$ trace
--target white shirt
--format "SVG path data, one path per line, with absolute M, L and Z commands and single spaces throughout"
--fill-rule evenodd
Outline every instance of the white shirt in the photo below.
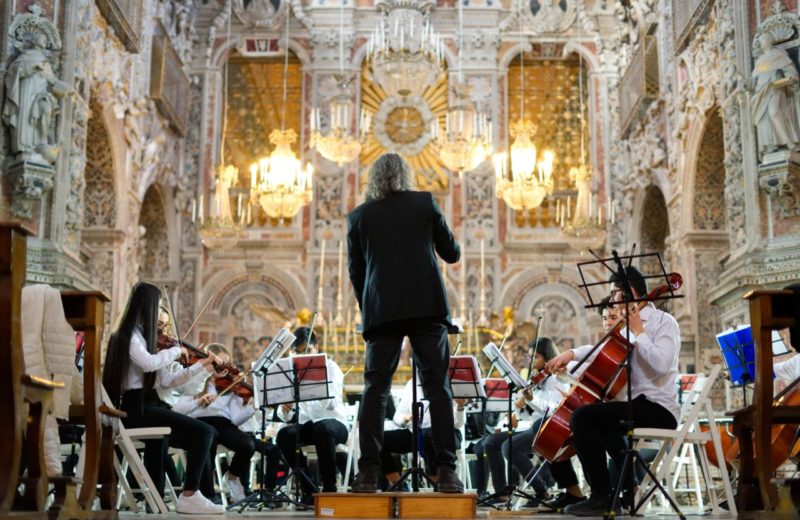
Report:
M 249 420 L 256 412 L 253 398 L 246 406 L 242 398 L 232 393 L 227 393 L 214 401 L 206 407 L 200 406 L 194 396 L 182 396 L 173 407 L 173 411 L 196 418 L 205 417 L 223 417 L 227 419 L 236 426 L 240 426 Z M 208 393 L 217 395 L 216 389 L 213 385 L 209 385 Z
M 406 422 L 406 417 L 412 414 L 413 393 L 412 388 L 413 379 L 409 379 L 404 388 L 402 393 L 392 421 L 401 427 L 407 428 L 411 428 L 411 422 Z M 423 405 L 423 417 L 419 428 L 424 429 L 431 428 L 431 422 L 429 406 L 429 402 L 424 399 L 422 390 L 418 385 L 417 390 L 417 398 Z M 457 410 L 457 405 L 454 400 L 454 429 L 460 429 L 465 425 L 466 413 L 464 410 Z
M 517 410 L 517 416 L 520 421 L 530 422 L 530 426 L 537 420 L 543 417 L 545 412 L 550 413 L 558 406 L 563 399 L 563 392 L 567 392 L 570 387 L 568 383 L 560 381 L 556 376 L 551 376 L 546 378 L 540 388 L 533 392 L 532 399 L 526 401 L 526 407 Z M 519 425 L 517 429 L 522 429 Z
M 198 363 L 184 369 L 171 373 L 167 367 L 181 356 L 181 348 L 177 346 L 152 354 L 147 349 L 146 342 L 139 330 L 134 330 L 131 339 L 129 350 L 130 363 L 127 377 L 122 389 L 123 391 L 143 388 L 144 373 L 157 372 L 155 388 L 172 388 L 184 384 L 205 368 Z
M 645 332 L 635 336 L 631 334 L 631 341 L 635 346 L 632 357 L 632 376 L 631 387 L 633 399 L 643 396 L 667 409 L 678 419 L 680 411 L 675 381 L 678 376 L 678 361 L 680 350 L 680 333 L 677 321 L 669 314 L 657 309 L 651 302 L 639 311 Z M 593 347 L 588 345 L 573 349 L 574 359 L 580 361 Z M 617 401 L 627 401 L 627 392 L 624 388 L 616 397 Z M 620 332 L 622 337 L 626 338 L 626 329 L 622 328 Z
M 343 373 L 339 367 L 333 360 L 326 358 L 327 375 L 329 380 L 328 387 L 328 394 L 333 398 L 308 401 L 299 403 L 300 412 L 299 421 L 300 424 L 310 421 L 316 422 L 327 419 L 336 419 L 346 426 L 348 425 L 344 404 L 342 399 L 343 393 Z M 284 412 L 283 407 L 279 405 L 277 413 L 279 418 L 287 423 L 292 421 L 294 414 L 293 410 L 288 413 Z
M 200 370 L 197 374 L 193 376 L 185 383 L 176 387 L 170 388 L 158 388 L 157 391 L 161 400 L 173 407 L 183 395 L 193 396 L 203 391 L 206 381 L 211 375 L 207 366 L 206 370 Z M 179 362 L 173 362 L 168 366 L 168 370 L 173 373 L 182 370 L 184 368 Z

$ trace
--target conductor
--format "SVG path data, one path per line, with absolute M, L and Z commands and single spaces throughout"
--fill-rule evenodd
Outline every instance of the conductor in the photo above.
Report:
M 437 472 L 437 486 L 440 492 L 461 493 L 465 489 L 455 472 L 456 451 L 452 397 L 447 376 L 450 355 L 448 343 L 449 305 L 434 251 L 447 263 L 456 263 L 460 257 L 460 249 L 438 206 L 429 192 L 414 191 L 410 167 L 398 154 L 391 153 L 380 156 L 371 167 L 365 192 L 367 200 L 349 213 L 348 247 L 350 278 L 363 316 L 363 336 L 367 343 L 364 375 L 365 383 L 359 427 L 361 456 L 358 462 L 359 472 L 351 486 L 352 492 L 376 493 L 381 469 L 380 453 L 383 443 L 383 428 L 386 404 L 393 375 L 398 365 L 403 337 L 409 338 L 424 394 L 429 402 Z

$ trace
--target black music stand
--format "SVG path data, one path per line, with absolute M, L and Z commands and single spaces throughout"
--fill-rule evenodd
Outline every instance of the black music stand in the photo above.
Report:
M 513 395 L 515 389 L 522 389 L 526 387 L 526 382 L 502 355 L 500 351 L 493 343 L 489 343 L 483 349 L 484 353 L 508 385 L 507 410 L 508 417 L 507 428 L 509 447 L 509 455 L 513 454 L 512 446 L 514 430 L 511 419 L 513 411 Z M 510 512 L 512 502 L 515 497 L 522 497 L 540 504 L 545 504 L 534 496 L 524 492 L 511 484 L 513 476 L 513 465 L 509 459 L 507 466 L 507 482 L 505 487 L 482 499 L 479 503 L 485 505 L 499 497 L 508 496 L 504 508 Z M 496 509 L 503 509 L 502 506 Z
M 420 426 L 424 413 L 424 405 L 418 400 L 417 393 L 417 372 L 413 352 L 411 358 L 412 384 L 412 449 L 411 466 L 404 471 L 396 482 L 389 487 L 388 491 L 394 491 L 398 490 L 404 481 L 410 478 L 413 492 L 419 492 L 420 488 L 420 478 L 424 479 L 429 485 L 434 486 L 434 483 L 426 473 L 419 465 L 419 440 Z
M 255 392 L 254 397 L 257 401 L 259 410 L 261 414 L 260 443 L 266 443 L 266 426 L 267 406 L 265 398 L 267 391 L 267 383 L 266 379 L 267 373 L 272 365 L 285 354 L 295 340 L 295 336 L 284 327 L 276 335 L 254 364 L 251 373 L 261 376 L 261 389 Z M 252 493 L 243 499 L 228 506 L 228 511 L 238 507 L 240 514 L 246 508 L 253 505 L 257 505 L 259 511 L 263 508 L 278 505 L 282 503 L 295 503 L 292 499 L 281 490 L 269 490 L 265 488 L 267 460 L 262 445 L 259 450 L 261 455 L 261 468 L 257 475 L 259 487 L 258 491 Z M 257 398 L 260 391 L 262 398 Z
M 598 265 L 618 276 L 622 287 L 622 300 L 628 317 L 631 306 L 639 303 L 683 298 L 675 293 L 671 277 L 667 273 L 659 253 L 643 253 L 635 254 L 635 243 L 630 254 L 624 257 L 627 262 L 627 266 L 623 264 L 623 258 L 613 249 L 611 258 L 601 258 L 592 251 L 588 250 L 597 260 L 577 263 L 582 282 L 580 287 L 585 290 L 589 303 L 585 308 L 597 308 L 606 304 L 594 302 L 592 294 L 592 287 L 608 285 L 608 280 L 587 283 L 585 269 L 592 269 Z M 624 451 L 623 463 L 619 469 L 618 480 L 612 491 L 611 501 L 603 520 L 613 520 L 616 516 L 616 510 L 620 503 L 620 496 L 625 485 L 626 476 L 630 473 L 631 479 L 628 491 L 631 498 L 630 515 L 635 515 L 638 510 L 655 491 L 659 490 L 681 520 L 687 519 L 673 499 L 656 478 L 637 450 L 633 448 L 633 434 L 634 428 L 632 402 L 632 360 L 633 348 L 629 348 L 622 364 L 627 376 L 626 386 L 627 396 L 627 417 L 621 425 L 626 433 L 627 447 Z M 656 259 L 660 268 L 660 273 L 656 275 L 642 275 L 646 279 L 662 280 L 669 289 L 669 293 L 654 298 L 634 297 L 627 274 L 626 267 L 630 267 L 634 259 Z M 650 477 L 654 484 L 637 504 L 635 501 L 634 488 L 634 467 L 637 463 Z M 604 344 L 606 339 L 612 334 L 612 330 L 581 359 L 569 372 L 574 373 Z M 630 344 L 630 328 L 625 326 L 625 340 Z
M 299 466 L 299 462 L 301 450 L 299 435 L 300 424 L 299 419 L 300 411 L 299 406 L 301 402 L 315 401 L 334 398 L 329 394 L 329 386 L 331 382 L 327 377 L 327 366 L 325 362 L 326 354 L 314 354 L 310 355 L 300 355 L 282 359 L 275 363 L 270 369 L 268 375 L 278 376 L 278 380 L 268 384 L 264 399 L 267 405 L 273 407 L 285 404 L 292 404 L 294 413 L 292 422 L 295 427 L 295 455 L 290 475 L 294 475 L 295 491 L 295 500 L 291 502 L 299 509 L 306 510 L 311 508 L 298 501 L 297 497 L 302 496 L 300 479 L 304 479 L 313 488 L 314 492 L 319 492 L 318 488 L 306 473 Z M 315 360 L 323 359 L 321 365 Z

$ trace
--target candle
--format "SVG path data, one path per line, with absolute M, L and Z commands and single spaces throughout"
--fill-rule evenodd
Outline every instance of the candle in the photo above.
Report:
M 317 311 L 322 312 L 323 294 L 324 271 L 325 255 L 326 241 L 323 237 L 321 244 L 320 261 L 319 270 L 318 291 L 317 306 Z
M 483 237 L 480 242 L 480 278 L 481 276 L 480 285 L 482 291 L 484 289 L 485 273 L 485 242 Z
M 242 195 L 240 192 L 237 197 L 237 209 L 236 220 L 240 220 L 242 213 Z
M 467 270 L 466 259 L 462 259 L 461 265 L 460 296 L 460 314 L 462 319 L 466 318 L 465 312 L 466 310 L 466 288 Z
M 338 278 L 339 290 L 341 294 L 342 288 L 343 265 L 344 251 L 344 240 L 339 240 L 338 261 Z
M 571 216 L 571 197 L 569 197 L 567 198 L 566 209 L 566 217 L 569 219 Z
M 191 219 L 192 223 L 194 223 L 196 219 L 197 204 L 197 200 L 196 199 L 192 199 L 191 212 Z
M 600 205 L 600 207 L 598 207 L 597 224 L 599 226 L 600 226 L 602 222 L 602 217 L 603 209 Z
M 202 194 L 200 195 L 199 204 L 199 219 L 201 226 L 204 222 L 204 195 Z
M 611 204 L 611 223 L 614 224 L 615 222 L 615 211 L 616 205 L 614 201 L 612 201 Z

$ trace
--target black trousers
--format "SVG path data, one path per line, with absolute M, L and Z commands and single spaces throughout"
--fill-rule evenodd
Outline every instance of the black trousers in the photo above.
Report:
M 252 435 L 246 433 L 241 430 L 228 419 L 224 417 L 201 417 L 199 420 L 213 427 L 217 433 L 217 442 L 235 453 L 229 464 L 228 470 L 231 475 L 241 478 L 249 473 L 251 458 L 255 451 L 255 444 Z M 216 457 L 216 444 L 213 448 L 210 457 Z
M 384 440 L 383 447 L 381 451 L 381 463 L 383 474 L 388 474 L 394 472 L 399 472 L 403 468 L 398 467 L 394 454 L 411 453 L 413 447 L 412 443 L 413 439 L 412 430 L 405 428 L 401 429 L 388 431 L 384 433 Z M 436 450 L 434 442 L 432 430 L 430 428 L 420 429 L 420 454 L 425 463 L 427 474 L 431 475 L 435 475 L 437 470 L 436 461 Z M 461 440 L 461 431 L 455 430 L 456 444 L 456 449 L 460 448 Z
M 122 399 L 122 409 L 129 415 L 122 421 L 126 428 L 151 427 L 171 427 L 171 434 L 163 439 L 145 441 L 144 464 L 153 481 L 156 488 L 163 497 L 165 478 L 165 462 L 168 457 L 168 447 L 182 448 L 186 453 L 187 464 L 183 484 L 184 491 L 195 491 L 199 489 L 205 497 L 214 497 L 214 490 L 209 456 L 212 446 L 216 446 L 216 431 L 209 425 L 196 419 L 172 411 L 167 404 L 159 400 L 156 393 L 152 392 L 142 400 L 142 391 L 137 389 L 124 392 Z
M 536 469 L 530 456 L 532 452 L 532 444 L 540 425 L 541 420 L 537 420 L 530 429 L 515 432 L 509 442 L 508 437 L 502 444 L 501 449 L 503 456 L 523 478 L 527 480 L 537 494 L 545 493 L 553 484 L 553 478 L 549 469 L 549 465 L 546 461 L 540 462 L 543 466 Z
M 299 437 L 301 446 L 314 445 L 316 449 L 323 492 L 333 492 L 337 491 L 336 480 L 337 475 L 336 454 L 336 444 L 344 444 L 347 440 L 347 427 L 336 419 L 326 419 L 314 422 L 309 421 L 299 426 L 300 430 Z M 289 466 L 294 466 L 296 445 L 295 440 L 297 426 L 293 424 L 280 429 L 277 435 L 276 440 Z M 304 469 L 307 465 L 307 460 L 301 451 L 300 456 L 300 467 Z M 305 480 L 301 479 L 306 493 L 312 492 Z
M 431 426 L 436 455 L 435 466 L 454 469 L 456 456 L 452 396 L 449 386 L 447 371 L 450 359 L 446 325 L 440 320 L 423 321 L 417 320 L 397 323 L 378 331 L 373 331 L 368 334 L 364 377 L 365 389 L 361 404 L 359 426 L 361 455 L 359 461 L 359 470 L 379 472 L 381 467 L 381 452 L 384 441 L 383 421 L 393 375 L 399 362 L 403 338 L 408 335 L 413 350 L 414 362 L 419 374 L 424 395 L 430 404 Z
M 610 495 L 613 487 L 606 462 L 606 452 L 620 468 L 626 446 L 625 429 L 622 423 L 628 416 L 628 403 L 615 401 L 587 405 L 576 410 L 572 417 L 571 424 L 575 447 L 591 489 L 592 494 L 600 496 Z M 634 428 L 652 428 L 673 429 L 677 427 L 677 422 L 674 416 L 663 406 L 648 400 L 643 395 L 631 401 Z M 631 478 L 630 471 L 627 478 Z

